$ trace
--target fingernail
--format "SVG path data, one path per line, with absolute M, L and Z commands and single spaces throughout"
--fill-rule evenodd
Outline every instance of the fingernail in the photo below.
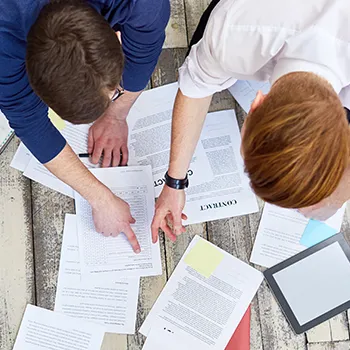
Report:
M 138 254 L 142 251 L 138 248 L 138 249 L 135 250 L 135 253 Z

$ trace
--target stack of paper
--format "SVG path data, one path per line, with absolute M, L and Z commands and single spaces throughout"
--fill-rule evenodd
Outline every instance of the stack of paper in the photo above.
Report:
M 82 278 L 79 254 L 79 248 L 77 230 L 77 222 L 76 215 L 66 215 L 59 272 L 57 287 L 55 307 L 55 312 L 60 312 L 75 318 L 96 322 L 101 324 L 106 332 L 115 333 L 121 333 L 134 334 L 135 328 L 139 287 L 139 277 L 118 278 L 114 276 L 87 278 Z
M 143 350 L 181 349 L 185 350 L 202 349 L 224 349 L 241 320 L 263 279 L 263 274 L 198 236 L 196 236 L 192 241 L 151 311 L 139 331 L 148 337 Z
M 220 219 L 257 212 L 258 208 L 256 198 L 249 185 L 249 181 L 244 172 L 243 161 L 240 152 L 241 137 L 236 117 L 233 110 L 227 110 L 208 114 L 188 173 L 190 185 L 187 191 L 187 201 L 184 211 L 188 218 L 185 224 L 191 224 Z M 128 119 L 130 133 L 129 140 L 130 164 L 150 164 L 153 170 L 154 182 L 156 197 L 158 197 L 164 185 L 164 175 L 168 167 L 170 150 L 171 122 L 173 103 L 179 86 L 175 83 L 164 86 L 144 92 L 137 101 L 130 112 Z
M 187 192 L 187 200 L 185 210 L 188 219 L 184 224 L 191 224 L 248 214 L 258 211 L 257 201 L 249 185 L 248 179 L 244 172 L 243 161 L 240 152 L 241 137 L 236 117 L 233 110 L 208 113 L 203 130 L 188 171 L 190 186 Z M 155 197 L 159 196 L 165 182 L 164 175 L 168 167 L 170 150 L 172 109 L 178 86 L 174 83 L 144 92 L 136 102 L 129 114 L 128 118 L 129 130 L 129 165 L 151 165 L 155 192 Z M 48 187 L 73 198 L 74 192 L 70 187 L 55 177 L 42 165 L 36 160 L 24 146 L 21 144 L 10 166 L 24 171 L 24 175 Z M 87 153 L 88 131 L 91 125 L 74 125 L 67 122 L 61 123 L 56 115 L 54 122 L 59 126 L 62 134 L 76 153 Z M 87 167 L 92 169 L 97 167 L 86 159 L 81 159 Z
M 28 149 L 21 143 L 11 163 L 11 166 L 23 172 L 23 175 L 48 187 L 72 198 L 74 197 L 74 192 L 72 188 L 61 181 L 47 170 L 42 164 L 38 162 L 36 158 L 32 156 Z M 76 154 L 87 152 L 88 132 L 90 125 L 74 125 L 65 121 L 64 128 L 60 131 L 68 143 Z M 84 158 L 80 160 L 89 168 L 96 168 L 96 165 L 90 163 L 88 158 Z
M 108 278 L 107 274 L 120 277 L 129 276 L 145 276 L 158 275 L 162 273 L 159 243 L 153 244 L 150 229 L 154 211 L 154 194 L 151 166 L 133 166 L 118 168 L 96 169 L 91 172 L 115 194 L 126 201 L 130 205 L 131 213 L 137 222 L 132 227 L 140 243 L 141 253 L 135 254 L 126 238 L 123 234 L 116 237 L 105 237 L 97 233 L 94 226 L 91 208 L 88 202 L 76 193 L 77 230 L 78 228 L 80 260 L 83 274 L 88 274 L 88 278 L 92 275 L 102 275 Z

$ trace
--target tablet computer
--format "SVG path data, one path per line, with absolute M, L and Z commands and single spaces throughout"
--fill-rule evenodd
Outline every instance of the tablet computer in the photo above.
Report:
M 280 263 L 265 271 L 264 275 L 268 283 L 291 325 L 295 332 L 299 334 L 304 332 L 350 308 L 350 248 L 343 235 L 340 233 Z

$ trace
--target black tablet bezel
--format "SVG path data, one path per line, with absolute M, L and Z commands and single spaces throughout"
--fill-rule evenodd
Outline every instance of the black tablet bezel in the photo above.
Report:
M 299 261 L 336 242 L 338 242 L 350 263 L 350 247 L 342 233 L 339 233 L 321 242 L 274 266 L 264 272 L 264 275 L 277 300 L 296 334 L 301 334 L 325 321 L 350 308 L 350 300 L 325 313 L 303 325 L 300 325 L 288 303 L 273 276 L 274 274 Z

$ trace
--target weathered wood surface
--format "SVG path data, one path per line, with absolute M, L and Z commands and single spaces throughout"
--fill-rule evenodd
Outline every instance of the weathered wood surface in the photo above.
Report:
M 185 0 L 186 18 L 188 40 L 190 43 L 190 41 L 202 15 L 205 10 L 208 6 L 211 1 L 212 0 Z
M 312 343 L 308 344 L 308 350 L 349 350 L 350 348 L 350 342 L 348 341 L 340 341 L 342 342 L 328 343 Z
M 72 200 L 38 184 L 32 183 L 15 170 L 8 168 L 18 141 L 13 140 L 4 153 L 0 155 L 0 219 L 0 350 L 11 350 L 25 306 L 29 302 L 53 310 L 61 246 L 64 218 L 65 213 L 74 213 L 74 205 Z M 350 314 L 344 313 L 299 337 L 294 334 L 265 282 L 252 303 L 251 328 L 251 350 L 292 350 L 296 349 L 321 350 L 350 350 L 349 331 Z M 161 235 L 160 240 L 163 269 L 162 276 L 141 279 L 137 323 L 138 330 L 193 237 L 197 234 L 207 239 L 242 260 L 248 262 L 262 211 L 256 214 L 189 226 L 186 233 L 174 244 Z M 161 57 L 152 78 L 151 87 L 157 87 L 177 80 L 177 70 L 184 60 L 188 45 L 202 13 L 211 0 L 171 0 L 171 17 L 167 30 L 167 37 Z M 141 350 L 145 338 L 137 333 L 131 336 L 111 334 L 106 334 L 102 350 Z M 239 124 L 242 125 L 245 114 L 227 91 L 214 96 L 210 111 L 235 108 Z M 348 207 L 343 229 L 350 242 L 350 211 Z M 260 210 L 264 204 L 260 201 Z
M 166 39 L 164 44 L 164 48 L 183 48 L 188 46 L 187 38 L 186 21 L 184 0 L 171 0 L 171 14 L 169 22 L 166 29 Z
M 18 139 L 13 139 L 2 154 L 0 156 L 0 268 L 0 349 L 7 350 L 12 349 L 21 320 L 27 303 L 35 303 L 35 295 L 32 227 L 31 220 L 31 207 L 30 184 L 29 180 L 25 178 L 17 171 L 8 167 L 16 150 L 18 143 Z

